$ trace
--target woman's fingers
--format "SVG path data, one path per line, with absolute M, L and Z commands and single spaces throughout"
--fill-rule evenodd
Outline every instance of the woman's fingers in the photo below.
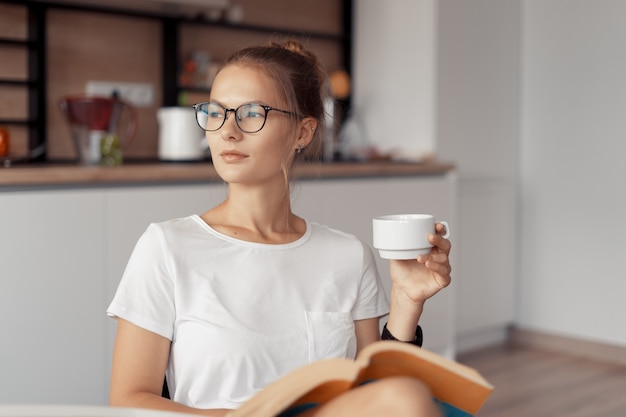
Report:
M 428 238 L 430 243 L 436 248 L 443 250 L 444 252 L 449 253 L 451 246 L 451 242 L 447 239 L 438 234 L 430 234 Z
M 430 253 L 432 254 L 424 255 L 420 255 L 418 258 L 418 262 L 425 263 L 429 261 L 431 262 L 443 264 L 448 262 L 448 255 L 445 253 Z

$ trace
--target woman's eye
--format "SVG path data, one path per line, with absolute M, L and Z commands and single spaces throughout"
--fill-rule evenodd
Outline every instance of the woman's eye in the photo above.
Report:
M 263 108 L 257 105 L 252 105 L 242 108 L 242 118 L 263 118 L 265 113 L 265 112 Z

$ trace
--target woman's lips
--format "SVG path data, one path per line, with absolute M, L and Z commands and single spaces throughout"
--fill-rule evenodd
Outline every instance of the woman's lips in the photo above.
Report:
M 240 152 L 233 150 L 228 150 L 220 153 L 220 157 L 226 161 L 228 162 L 232 162 L 240 160 L 247 158 L 247 155 L 244 154 Z

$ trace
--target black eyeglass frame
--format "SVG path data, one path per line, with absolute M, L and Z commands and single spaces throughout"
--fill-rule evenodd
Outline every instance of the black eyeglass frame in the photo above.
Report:
M 245 133 L 256 133 L 262 130 L 266 123 L 268 114 L 271 110 L 294 116 L 295 113 L 265 105 L 257 103 L 246 103 L 241 105 L 236 108 L 227 108 L 216 102 L 202 102 L 193 105 L 196 116 L 196 121 L 199 127 L 205 131 L 214 132 L 222 128 L 228 117 L 228 113 L 231 112 L 235 115 L 235 121 L 238 128 Z M 237 112 L 243 107 L 253 105 L 259 106 L 265 110 L 263 123 L 259 129 L 252 131 L 245 130 L 240 126 L 238 117 L 237 116 Z M 201 126 L 198 116 L 201 106 L 212 104 L 218 106 L 224 110 L 224 117 L 220 126 L 215 129 L 208 129 Z

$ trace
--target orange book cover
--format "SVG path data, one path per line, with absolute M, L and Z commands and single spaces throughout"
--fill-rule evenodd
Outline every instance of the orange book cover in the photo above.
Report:
M 392 376 L 409 376 L 417 378 L 429 386 L 435 400 L 439 402 L 446 411 L 446 416 L 474 416 L 494 389 L 476 370 L 435 353 L 406 343 L 391 341 L 379 341 L 364 347 L 355 360 L 347 359 L 326 359 L 309 364 L 293 371 L 269 385 L 239 408 L 229 413 L 227 417 L 274 417 L 282 415 L 290 415 L 289 410 L 296 410 L 302 407 L 322 404 L 350 389 L 370 381 Z

